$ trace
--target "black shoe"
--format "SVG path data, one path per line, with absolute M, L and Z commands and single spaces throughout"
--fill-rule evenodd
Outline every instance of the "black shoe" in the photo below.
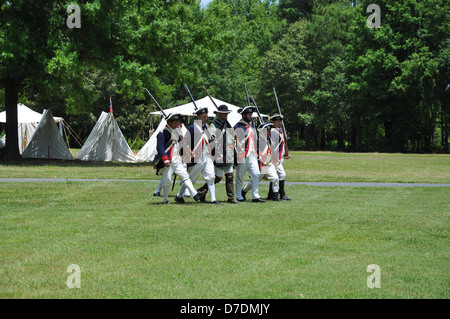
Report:
M 275 201 L 281 201 L 281 199 L 279 197 L 279 193 L 277 192 L 273 192 L 272 194 L 272 198 L 271 196 L 270 200 Z
M 281 197 L 281 200 L 285 201 L 284 200 L 290 201 L 291 199 L 286 195 L 285 195 Z
M 252 199 L 252 202 L 255 202 L 262 203 L 267 201 L 260 198 L 257 199 Z
M 223 205 L 221 203 L 216 200 L 216 201 L 209 202 L 212 204 L 221 205 Z
M 154 195 L 152 196 L 159 197 L 161 196 L 160 192 L 156 192 L 152 194 Z
M 203 190 L 198 192 L 194 195 L 193 199 L 196 201 L 199 201 L 203 195 L 204 196 L 206 194 L 206 190 Z
M 237 201 L 240 202 L 245 202 L 246 201 L 245 197 L 244 199 L 238 199 L 237 197 Z
M 169 204 L 169 203 L 168 199 L 167 201 L 164 201 L 163 204 Z
M 176 202 L 180 204 L 185 204 L 184 198 L 182 197 L 180 197 L 176 196 L 175 199 Z
M 242 198 L 243 196 L 244 202 L 246 200 L 246 196 L 245 196 L 247 192 L 246 192 L 242 190 L 241 193 Z

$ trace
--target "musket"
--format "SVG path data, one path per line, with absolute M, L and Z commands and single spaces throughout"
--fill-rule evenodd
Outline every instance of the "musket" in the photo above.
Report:
M 247 105 L 250 105 L 250 101 L 247 88 L 245 81 L 244 83 L 245 90 L 247 101 Z
M 209 93 L 205 87 L 204 85 L 203 88 L 206 93 L 218 111 L 218 107 L 217 105 Z
M 199 110 L 198 109 L 198 108 L 194 99 L 187 85 L 185 83 L 184 86 L 188 93 L 194 105 L 195 111 Z
M 150 90 L 146 89 L 147 93 L 149 94 L 151 98 L 158 108 L 161 113 L 164 117 L 165 118 L 167 118 L 167 116 L 163 109 L 162 108 L 156 100 L 149 91 Z M 183 136 L 180 134 L 178 134 L 179 139 L 180 138 L 184 145 L 186 149 L 190 152 L 192 152 L 188 146 L 185 142 Z
M 162 108 L 156 100 L 152 95 L 147 88 L 145 89 L 150 96 L 153 101 L 157 107 L 160 112 L 161 112 L 165 119 L 166 117 L 167 119 L 167 116 Z
M 177 176 L 175 173 L 174 176 L 175 174 L 172 186 L 172 190 L 173 192 L 174 188 Z
M 284 121 L 282 119 L 283 132 L 285 136 L 285 146 L 286 150 L 285 154 L 286 156 L 290 156 L 289 154 L 289 150 L 287 144 L 288 137 L 287 134 L 285 127 Z M 275 88 L 273 87 L 274 94 L 276 101 L 277 106 L 279 114 L 282 115 L 277 96 Z
M 259 119 L 261 123 L 260 124 L 266 123 L 263 120 L 262 116 L 256 103 L 252 95 L 251 98 L 253 102 L 253 103 L 255 106 L 258 116 Z
M 194 99 L 187 85 L 185 83 L 184 86 L 188 93 L 194 105 L 195 111 L 199 110 L 199 108 L 198 108 Z M 209 131 L 209 127 L 206 122 L 207 131 L 206 129 L 207 133 L 207 135 L 209 142 L 212 140 L 212 136 L 210 132 Z

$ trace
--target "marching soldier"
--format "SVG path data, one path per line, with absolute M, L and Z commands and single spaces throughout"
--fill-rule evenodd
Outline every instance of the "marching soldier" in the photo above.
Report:
M 160 159 L 157 168 L 161 169 L 163 177 L 163 185 L 162 189 L 163 193 L 163 203 L 168 205 L 169 201 L 168 195 L 172 177 L 174 173 L 178 175 L 181 181 L 183 189 L 187 188 L 193 196 L 193 197 L 197 202 L 203 194 L 201 193 L 197 193 L 182 162 L 179 143 L 182 140 L 177 128 L 182 115 L 174 113 L 175 114 L 169 114 L 166 118 L 167 123 L 165 127 L 157 136 L 157 149 Z
M 275 165 L 279 180 L 279 194 L 281 200 L 292 200 L 285 194 L 285 184 L 286 174 L 283 165 L 285 159 L 289 159 L 290 155 L 286 154 L 286 145 L 285 134 L 282 128 L 282 122 L 283 116 L 277 113 L 276 112 L 270 119 L 274 126 L 271 131 L 272 140 L 278 143 L 277 151 L 275 153 L 279 156 L 276 160 Z M 269 188 L 269 192 L 268 197 L 272 197 L 274 191 L 272 188 L 272 183 Z
M 190 145 L 191 149 L 194 153 L 194 157 L 188 166 L 189 176 L 192 183 L 195 183 L 201 173 L 207 184 L 207 187 L 209 191 L 211 203 L 216 204 L 221 204 L 216 200 L 215 193 L 215 175 L 213 162 L 209 143 L 212 139 L 207 123 L 208 115 L 208 110 L 206 107 L 200 109 L 195 112 L 197 119 L 186 129 L 189 131 L 191 140 Z M 182 186 L 178 194 L 175 198 L 176 201 L 180 203 L 184 203 L 183 194 L 184 196 L 184 186 Z M 201 190 L 202 195 L 201 198 L 205 196 L 207 190 Z
M 161 196 L 161 193 L 163 185 L 163 177 L 161 177 L 157 188 L 153 194 L 153 196 L 157 197 Z M 183 125 L 183 119 L 181 119 L 177 127 L 180 131 L 182 129 Z M 186 197 L 190 197 L 191 196 L 188 189 L 186 188 L 184 196 Z M 183 165 L 187 171 L 187 165 L 183 161 Z M 159 175 L 158 173 L 157 175 Z M 181 185 L 181 182 L 180 183 Z
M 259 159 L 258 161 L 260 170 L 260 176 L 259 181 L 266 179 L 270 181 L 271 187 L 273 187 L 272 195 L 267 199 L 275 201 L 281 201 L 278 197 L 279 185 L 279 180 L 277 172 L 275 166 L 272 162 L 273 162 L 272 157 L 274 154 L 271 150 L 273 146 L 272 142 L 270 138 L 271 130 L 273 128 L 273 124 L 269 123 L 263 123 L 257 128 L 260 133 L 260 137 L 258 141 L 258 145 Z M 243 193 L 245 199 L 245 194 L 252 188 L 252 184 L 250 183 L 244 187 L 242 194 Z
M 248 106 L 238 111 L 242 116 L 242 118 L 234 127 L 237 139 L 236 139 L 238 158 L 237 157 L 238 163 L 236 173 L 235 191 L 236 197 L 238 201 L 245 201 L 245 199 L 242 195 L 242 191 L 245 173 L 248 172 L 250 176 L 252 185 L 252 202 L 266 202 L 260 196 L 258 192 L 259 186 L 259 178 L 260 176 L 256 146 L 257 140 L 257 134 L 255 129 L 252 124 L 252 115 L 256 108 Z
M 215 142 L 215 146 L 212 151 L 215 159 L 214 163 L 215 177 L 215 184 L 219 183 L 225 174 L 226 191 L 228 199 L 227 202 L 233 204 L 239 203 L 234 196 L 233 170 L 234 160 L 234 134 L 231 126 L 227 119 L 229 113 L 231 112 L 226 105 L 220 105 L 217 111 L 213 111 L 217 116 L 210 126 L 210 131 Z M 207 183 L 196 191 L 208 190 Z

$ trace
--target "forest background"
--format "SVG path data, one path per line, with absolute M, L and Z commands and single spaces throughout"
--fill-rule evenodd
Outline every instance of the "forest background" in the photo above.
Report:
M 363 152 L 389 152 L 448 153 L 448 136 L 450 120 L 450 68 L 449 11 L 448 1 L 440 0 L 363 1 L 297 0 L 212 0 L 206 6 L 197 0 L 55 1 L 0 1 L 0 112 L 20 102 L 37 111 L 50 108 L 55 116 L 62 116 L 82 140 L 86 139 L 102 111 L 108 111 L 111 98 L 116 119 L 130 145 L 138 137 L 134 149 L 141 147 L 149 136 L 149 112 L 157 110 L 143 89 L 147 87 L 165 109 L 190 101 L 183 85 L 187 84 L 196 100 L 205 96 L 202 86 L 206 87 L 212 96 L 238 106 L 247 105 L 244 82 L 263 113 L 272 114 L 277 111 L 273 88 L 275 87 L 285 121 L 291 149 Z M 67 9 L 73 2 L 80 7 L 81 28 L 68 28 L 67 21 L 71 13 Z M 367 22 L 372 13 L 366 9 L 374 2 L 380 9 L 380 27 L 368 27 Z M 70 137 L 70 147 L 81 147 Z M 0 133 L 7 129 L 3 124 Z

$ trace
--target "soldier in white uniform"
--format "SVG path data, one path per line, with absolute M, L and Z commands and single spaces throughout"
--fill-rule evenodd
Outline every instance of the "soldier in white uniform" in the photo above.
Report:
M 246 201 L 242 194 L 243 185 L 245 173 L 248 172 L 250 176 L 252 185 L 252 202 L 266 202 L 260 196 L 258 192 L 259 186 L 259 179 L 260 175 L 256 145 L 257 141 L 257 134 L 255 129 L 252 124 L 252 115 L 256 108 L 248 106 L 238 111 L 242 116 L 242 119 L 234 126 L 237 142 L 236 140 L 237 159 L 238 163 L 236 171 L 235 193 L 237 201 Z
M 285 188 L 285 184 L 286 174 L 283 165 L 285 159 L 289 159 L 290 155 L 286 154 L 286 136 L 283 130 L 282 122 L 283 116 L 276 113 L 270 119 L 274 126 L 271 131 L 271 136 L 273 143 L 277 143 L 278 147 L 274 147 L 273 153 L 277 153 L 277 157 L 274 162 L 279 179 L 279 194 L 281 200 L 292 200 L 286 195 Z M 268 197 L 272 197 L 273 192 L 272 187 L 269 187 L 269 192 Z
M 275 165 L 273 165 L 272 160 L 273 154 L 272 150 L 273 146 L 272 142 L 270 138 L 271 130 L 273 128 L 273 124 L 269 123 L 262 123 L 258 128 L 260 135 L 258 142 L 259 163 L 260 173 L 259 182 L 263 179 L 269 180 L 273 189 L 272 196 L 267 199 L 275 201 L 281 201 L 278 197 L 279 185 L 279 180 Z M 252 188 L 252 183 L 248 183 L 244 188 L 242 193 L 244 198 L 246 193 Z
M 169 114 L 166 119 L 167 123 L 165 127 L 157 136 L 157 149 L 160 160 L 157 166 L 161 171 L 163 176 L 163 185 L 162 189 L 163 193 L 163 203 L 168 205 L 169 201 L 168 195 L 173 173 L 175 173 L 180 177 L 181 183 L 183 189 L 187 188 L 197 202 L 203 194 L 196 191 L 191 181 L 190 181 L 188 172 L 183 164 L 180 152 L 181 149 L 179 144 L 182 140 L 180 134 L 177 130 L 181 116 L 180 114 Z M 192 156 L 194 154 L 188 154 Z
M 234 151 L 235 147 L 234 140 L 234 131 L 227 119 L 229 113 L 231 112 L 225 104 L 218 106 L 218 110 L 214 111 L 216 117 L 210 126 L 210 131 L 215 143 L 211 143 L 212 149 L 212 153 L 214 157 L 215 175 L 215 184 L 219 183 L 225 174 L 225 185 L 227 197 L 228 197 L 227 202 L 232 204 L 236 204 L 239 202 L 235 199 L 234 192 L 233 174 L 234 158 Z M 205 184 L 196 191 L 207 190 L 209 185 Z M 202 197 L 200 199 L 202 202 Z
M 221 204 L 216 200 L 215 193 L 215 172 L 209 143 L 213 140 L 207 124 L 208 114 L 208 110 L 206 107 L 196 111 L 195 113 L 197 117 L 193 124 L 188 127 L 185 137 L 186 142 L 190 141 L 190 148 L 194 153 L 194 157 L 188 165 L 188 170 L 190 179 L 194 184 L 200 175 L 201 173 L 207 184 L 210 196 L 210 202 L 214 204 Z M 180 203 L 184 203 L 183 195 L 184 193 L 184 187 L 182 186 L 178 194 L 175 198 L 176 201 Z

